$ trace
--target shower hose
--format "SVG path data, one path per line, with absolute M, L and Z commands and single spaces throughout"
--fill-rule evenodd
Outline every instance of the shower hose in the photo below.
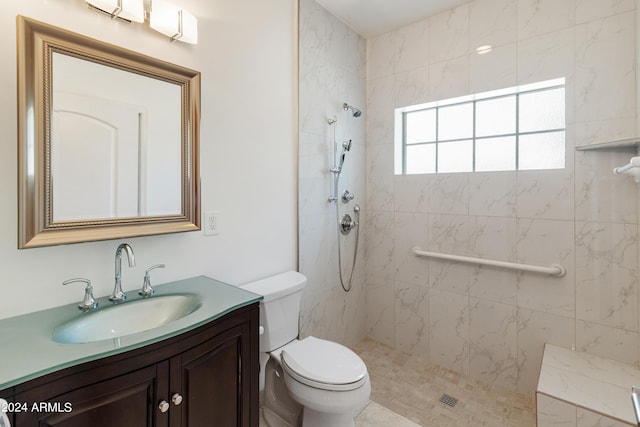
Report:
M 360 222 L 360 215 L 359 210 L 354 210 L 355 214 L 355 219 L 356 235 L 354 251 L 351 269 L 347 282 L 345 283 L 342 270 L 342 260 L 340 238 L 340 229 L 339 208 L 337 200 L 335 203 L 336 221 L 336 227 L 338 251 L 339 276 L 341 285 L 344 291 L 349 292 L 352 287 L 352 282 L 355 268 L 358 249 Z

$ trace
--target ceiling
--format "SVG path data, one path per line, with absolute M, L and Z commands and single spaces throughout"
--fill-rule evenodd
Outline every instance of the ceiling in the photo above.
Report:
M 322 6 L 365 38 L 371 38 L 395 29 L 468 2 L 468 0 L 315 0 Z

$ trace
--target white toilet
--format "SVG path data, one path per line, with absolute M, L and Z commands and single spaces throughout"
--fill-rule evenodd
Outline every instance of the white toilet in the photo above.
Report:
M 354 417 L 369 403 L 371 388 L 366 366 L 357 354 L 340 344 L 310 336 L 298 341 L 298 319 L 302 291 L 306 284 L 306 277 L 298 272 L 291 271 L 241 286 L 245 290 L 264 296 L 260 308 L 260 320 L 262 331 L 260 338 L 260 383 L 262 415 L 270 427 L 354 427 Z

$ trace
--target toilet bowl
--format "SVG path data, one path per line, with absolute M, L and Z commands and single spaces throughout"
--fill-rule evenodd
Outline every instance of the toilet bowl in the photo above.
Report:
M 270 427 L 354 427 L 354 417 L 369 403 L 371 387 L 366 366 L 359 356 L 343 345 L 311 336 L 298 340 L 298 316 L 302 290 L 306 284 L 306 277 L 296 272 L 289 272 L 241 286 L 244 289 L 263 296 L 260 311 L 261 326 L 264 332 L 260 338 L 261 366 L 260 381 L 263 416 Z

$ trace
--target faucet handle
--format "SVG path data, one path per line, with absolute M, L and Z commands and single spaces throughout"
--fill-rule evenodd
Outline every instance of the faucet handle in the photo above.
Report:
M 73 283 L 81 282 L 86 284 L 85 290 L 85 294 L 82 302 L 78 306 L 79 309 L 84 311 L 96 308 L 98 306 L 98 302 L 94 299 L 93 294 L 93 288 L 90 280 L 83 278 L 75 278 L 66 280 L 61 284 L 66 285 Z
M 165 268 L 165 264 L 159 264 L 152 266 L 145 270 L 145 273 L 143 285 L 142 289 L 137 293 L 142 296 L 147 297 L 153 295 L 154 291 L 152 287 L 151 288 L 150 277 L 150 271 L 157 268 Z

